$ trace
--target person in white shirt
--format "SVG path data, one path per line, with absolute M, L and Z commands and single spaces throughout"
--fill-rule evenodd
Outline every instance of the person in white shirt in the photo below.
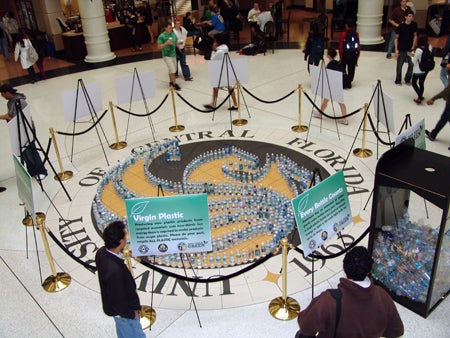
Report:
M 273 22 L 274 21 L 272 15 L 270 11 L 263 11 L 265 12 L 261 12 L 257 17 L 257 23 L 261 31 L 264 32 L 264 28 L 266 23 L 270 21 L 271 22 Z
M 181 21 L 178 19 L 175 20 L 173 32 L 176 34 L 179 43 L 177 45 L 177 63 L 180 62 L 182 73 L 185 81 L 192 81 L 193 79 L 191 76 L 190 69 L 186 62 L 185 44 L 188 32 L 182 25 L 181 27 Z M 178 76 L 178 66 L 175 75 Z
M 251 22 L 255 22 L 257 17 L 261 12 L 259 6 L 259 4 L 255 2 L 252 9 L 248 12 L 248 21 Z
M 229 51 L 229 49 L 226 43 L 226 36 L 223 34 L 217 34 L 214 38 L 214 42 L 212 48 L 211 61 L 218 61 L 222 60 Z M 219 88 L 214 86 L 213 90 L 212 103 L 203 105 L 205 108 L 215 110 L 216 107 Z M 234 105 L 230 107 L 228 110 L 233 111 L 238 109 L 236 97 L 233 87 L 228 87 L 228 91 L 230 94 Z

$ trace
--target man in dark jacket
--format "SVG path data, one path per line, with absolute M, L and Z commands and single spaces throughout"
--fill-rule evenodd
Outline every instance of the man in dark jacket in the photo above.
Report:
M 126 232 L 124 223 L 119 220 L 108 225 L 103 233 L 103 237 L 105 245 L 97 251 L 95 259 L 97 268 L 103 306 L 103 309 L 106 315 L 113 316 L 115 321 L 117 334 L 119 338 L 140 337 L 145 337 L 140 324 L 140 301 L 136 289 L 135 281 L 120 255 L 126 244 Z
M 404 331 L 403 323 L 391 298 L 383 288 L 374 285 L 372 280 L 368 276 L 371 270 L 372 260 L 366 248 L 360 246 L 354 248 L 344 256 L 343 267 L 347 278 L 341 278 L 338 287 L 341 294 L 341 311 L 338 323 L 336 323 L 336 317 L 337 301 L 328 290 L 312 300 L 309 306 L 299 314 L 298 319 L 301 333 L 298 333 L 297 337 L 317 337 L 332 337 L 344 337 L 348 338 L 363 337 L 367 338 L 392 337 L 399 337 L 403 335 Z

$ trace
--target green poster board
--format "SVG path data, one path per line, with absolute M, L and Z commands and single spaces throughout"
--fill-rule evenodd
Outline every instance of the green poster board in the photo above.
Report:
M 291 201 L 294 210 L 294 214 L 299 232 L 301 241 L 305 257 L 310 254 L 343 229 L 352 222 L 352 217 L 343 172 L 340 171 L 326 179 L 319 184 L 304 192 Z
M 20 161 L 17 156 L 13 154 L 13 160 L 15 169 L 17 189 L 18 189 L 18 194 L 20 199 L 25 205 L 27 212 L 34 217 L 35 212 L 34 207 L 34 200 L 32 186 L 31 177 Z
M 125 200 L 130 239 L 133 256 L 147 256 L 156 255 L 211 251 L 212 249 L 208 203 L 206 194 L 196 194 L 194 195 L 187 195 L 160 197 L 131 199 Z

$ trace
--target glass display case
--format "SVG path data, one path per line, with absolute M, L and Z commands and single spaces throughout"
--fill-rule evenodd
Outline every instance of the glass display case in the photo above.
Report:
M 376 171 L 369 243 L 369 250 L 373 258 L 372 276 L 375 282 L 389 292 L 395 301 L 424 317 L 428 315 L 448 294 L 450 286 L 450 249 L 449 210 L 450 181 L 449 176 L 450 158 L 403 144 L 385 153 L 378 162 Z

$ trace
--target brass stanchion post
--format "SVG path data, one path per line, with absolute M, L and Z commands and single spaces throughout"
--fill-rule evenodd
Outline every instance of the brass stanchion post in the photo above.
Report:
M 295 132 L 304 132 L 308 130 L 308 127 L 304 125 L 301 124 L 301 102 L 303 90 L 301 84 L 299 84 L 298 89 L 299 93 L 298 100 L 299 105 L 298 108 L 298 125 L 295 125 L 291 127 L 291 130 Z
M 110 145 L 110 148 L 114 150 L 119 150 L 124 148 L 127 146 L 127 142 L 123 141 L 119 141 L 118 133 L 117 128 L 112 102 L 110 100 L 109 104 L 113 125 L 114 132 L 115 134 L 115 138 L 116 142 Z
M 232 123 L 233 125 L 238 126 L 242 126 L 247 124 L 249 122 L 245 119 L 242 119 L 241 116 L 240 112 L 241 108 L 240 97 L 240 83 L 237 79 L 236 83 L 237 99 L 238 105 L 238 109 L 237 111 L 238 115 L 237 119 L 233 120 Z
M 52 275 L 46 278 L 41 286 L 48 292 L 57 292 L 62 290 L 69 286 L 71 282 L 71 276 L 64 272 L 57 273 L 51 253 L 47 238 L 45 232 L 45 214 L 37 212 L 36 215 L 36 225 L 39 229 L 47 256 L 52 273 Z
M 182 131 L 186 128 L 182 125 L 178 125 L 176 110 L 175 102 L 175 98 L 174 93 L 175 89 L 171 86 L 169 90 L 171 95 L 173 108 L 174 116 L 174 121 L 175 125 L 170 127 L 169 126 L 169 131 L 173 132 Z
M 73 172 L 71 171 L 64 171 L 62 163 L 60 156 L 59 149 L 56 140 L 54 130 L 53 128 L 49 128 L 50 134 L 55 151 L 60 169 L 60 172 L 55 175 L 53 179 L 63 181 L 73 177 Z
M 145 305 L 141 305 L 140 314 L 140 323 L 143 330 L 144 330 L 150 327 L 156 320 L 156 313 L 154 309 L 150 306 Z M 123 253 L 123 257 L 128 268 L 132 276 L 134 277 L 132 265 L 131 260 L 131 252 L 128 244 L 124 247 Z
M 286 237 L 281 240 L 282 252 L 282 296 L 274 299 L 270 302 L 269 307 L 269 311 L 272 316 L 277 319 L 282 320 L 291 320 L 297 317 L 300 310 L 300 306 L 296 300 L 287 296 L 287 256 L 289 243 Z
M 366 129 L 368 114 L 368 106 L 367 102 L 364 106 L 364 116 L 363 127 L 362 140 L 362 144 L 361 148 L 357 148 L 353 150 L 353 154 L 358 157 L 365 158 L 372 156 L 373 152 L 370 150 L 365 148 L 366 138 Z

